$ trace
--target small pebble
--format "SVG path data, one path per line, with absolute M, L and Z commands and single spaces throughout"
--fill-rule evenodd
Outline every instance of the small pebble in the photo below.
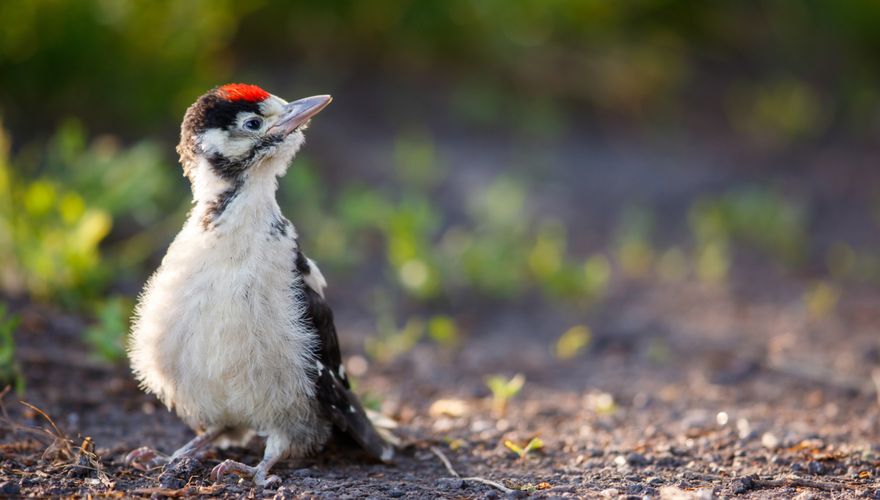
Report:
M 639 453 L 631 452 L 626 457 L 626 462 L 632 465 L 645 465 L 649 462 L 645 456 Z
M 391 498 L 397 498 L 401 497 L 405 495 L 405 491 L 398 487 L 396 487 L 391 489 L 386 492 L 387 496 Z
M 6 481 L 1 483 L 0 484 L 0 495 L 8 496 L 17 495 L 20 493 L 20 485 L 12 481 Z
M 770 432 L 765 432 L 762 436 L 761 440 L 762 446 L 768 449 L 773 450 L 779 447 L 780 441 L 778 437 L 774 434 Z
M 304 488 L 315 488 L 319 486 L 321 482 L 319 479 L 312 477 L 307 477 L 300 480 L 298 484 Z
M 732 493 L 737 495 L 742 494 L 749 491 L 753 489 L 755 485 L 753 479 L 749 476 L 744 476 L 733 481 L 731 485 L 731 489 Z
M 816 461 L 812 461 L 808 463 L 807 470 L 810 474 L 815 475 L 821 475 L 826 474 L 827 470 L 825 466 L 820 462 Z
M 435 481 L 435 487 L 442 491 L 454 491 L 463 489 L 465 487 L 465 483 L 463 480 L 456 478 L 440 478 Z

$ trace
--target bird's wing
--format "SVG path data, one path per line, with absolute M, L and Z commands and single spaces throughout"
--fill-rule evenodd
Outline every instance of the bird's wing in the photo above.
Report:
M 350 389 L 350 385 L 342 362 L 332 310 L 323 297 L 324 280 L 316 266 L 298 250 L 296 260 L 296 265 L 304 280 L 304 293 L 307 320 L 312 322 L 319 338 L 316 386 L 316 395 L 327 414 L 337 427 L 348 434 L 366 450 L 378 459 L 387 462 L 393 458 L 394 450 L 376 431 L 357 397 Z

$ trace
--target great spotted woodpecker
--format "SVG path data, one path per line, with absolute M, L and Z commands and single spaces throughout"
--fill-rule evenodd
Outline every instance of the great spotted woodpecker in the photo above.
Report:
M 395 451 L 376 431 L 350 386 L 342 363 L 332 312 L 324 296 L 326 283 L 318 267 L 302 251 L 294 225 L 283 216 L 275 197 L 278 182 L 304 141 L 303 132 L 311 119 L 332 101 L 326 94 L 288 102 L 253 85 L 230 84 L 211 89 L 186 110 L 178 150 L 184 174 L 191 183 L 194 205 L 185 224 L 141 294 L 131 332 L 129 354 L 136 379 L 199 434 L 167 459 L 144 447 L 129 454 L 129 462 L 159 464 L 196 453 L 219 438 L 240 437 L 251 431 L 267 437 L 263 459 L 254 467 L 227 460 L 213 468 L 212 479 L 231 473 L 251 477 L 258 485 L 279 479 L 266 474 L 280 458 L 309 454 L 324 446 L 334 427 L 345 432 L 377 459 L 390 462 Z

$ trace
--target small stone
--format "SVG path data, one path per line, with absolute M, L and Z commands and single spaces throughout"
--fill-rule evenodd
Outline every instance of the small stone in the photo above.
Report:
M 644 492 L 644 486 L 640 484 L 631 484 L 626 486 L 626 493 L 629 495 L 638 495 Z
M 435 481 L 435 487 L 442 491 L 454 491 L 463 489 L 465 487 L 465 483 L 463 480 L 456 478 L 440 478 Z
M 273 495 L 273 500 L 291 500 L 297 497 L 296 496 L 295 492 L 286 486 L 281 486 L 276 492 L 274 496 Z
M 619 466 L 623 466 L 627 464 L 627 460 L 625 456 L 620 455 L 616 457 L 615 457 L 614 461 L 615 465 Z
M 752 477 L 748 476 L 744 476 L 735 480 L 731 484 L 731 489 L 732 493 L 737 495 L 742 494 L 749 491 L 753 489 L 755 485 Z
M 647 480 L 647 484 L 651 486 L 658 486 L 663 484 L 664 482 L 662 478 L 658 477 L 654 476 L 656 477 L 652 477 Z
M 20 492 L 20 485 L 12 481 L 5 481 L 0 484 L 0 495 L 9 496 L 18 495 Z
M 321 481 L 319 479 L 312 477 L 306 477 L 299 481 L 299 485 L 305 488 L 316 488 L 320 485 Z
M 645 456 L 640 453 L 632 452 L 626 456 L 626 462 L 632 465 L 645 465 L 649 463 L 649 462 Z
M 770 463 L 777 466 L 784 465 L 788 465 L 790 461 L 786 458 L 779 455 L 775 455 L 771 458 Z
M 750 439 L 753 435 L 753 431 L 750 423 L 747 419 L 743 418 L 739 418 L 736 423 L 739 439 Z
M 603 490 L 598 494 L 601 496 L 607 498 L 617 498 L 620 494 L 619 490 L 615 488 L 609 488 L 604 490 Z
M 395 487 L 386 492 L 387 496 L 391 498 L 399 498 L 405 495 L 405 491 L 401 488 L 397 487 Z
M 175 460 L 166 465 L 159 477 L 159 482 L 161 487 L 169 489 L 179 489 L 186 485 L 188 481 L 202 465 L 198 460 L 192 457 L 184 457 Z
M 770 432 L 765 432 L 762 436 L 761 440 L 762 446 L 768 449 L 773 450 L 779 447 L 780 441 L 778 437 L 774 434 Z
M 827 468 L 820 462 L 816 461 L 812 461 L 808 463 L 807 470 L 809 474 L 816 475 L 823 475 L 827 473 Z

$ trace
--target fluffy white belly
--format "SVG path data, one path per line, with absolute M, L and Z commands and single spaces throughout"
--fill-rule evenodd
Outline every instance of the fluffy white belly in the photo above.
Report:
M 134 372 L 145 388 L 154 393 L 193 427 L 222 426 L 247 428 L 262 432 L 314 417 L 313 395 L 314 337 L 302 320 L 304 304 L 299 296 L 298 276 L 293 272 L 295 241 L 292 236 L 273 236 L 250 227 L 251 235 L 217 232 L 206 235 L 190 220 L 171 246 L 160 268 L 149 282 L 141 298 L 131 336 L 131 358 Z

